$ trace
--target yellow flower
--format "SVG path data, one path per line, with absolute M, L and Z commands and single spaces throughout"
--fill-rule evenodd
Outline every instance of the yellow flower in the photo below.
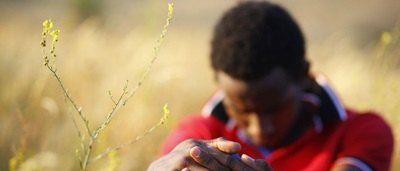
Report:
M 164 124 L 164 123 L 168 118 L 170 114 L 170 110 L 168 104 L 165 104 L 163 108 L 164 114 L 160 121 L 160 124 Z
M 174 9 L 174 4 L 172 3 L 168 3 L 168 13 L 171 14 L 173 13 Z
M 54 24 L 53 26 L 53 21 L 52 23 L 51 19 L 47 19 L 49 20 L 45 20 L 43 23 L 43 28 L 45 32 L 50 32 L 51 29 L 52 31 Z
M 389 45 L 392 41 L 392 35 L 388 32 L 383 32 L 381 36 L 381 42 L 385 45 Z
M 59 37 L 61 31 L 58 29 L 56 30 L 51 31 L 50 35 L 52 36 L 53 40 L 53 42 L 57 42 L 58 41 L 58 37 Z

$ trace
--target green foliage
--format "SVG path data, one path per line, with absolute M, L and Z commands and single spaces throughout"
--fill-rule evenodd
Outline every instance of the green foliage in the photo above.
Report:
M 12 171 L 16 171 L 18 167 L 24 160 L 24 153 L 22 149 L 18 149 L 18 150 L 14 156 L 9 160 L 9 170 Z
M 77 15 L 78 19 L 82 21 L 91 17 L 96 17 L 100 16 L 103 10 L 103 0 L 72 0 L 73 2 L 73 6 Z

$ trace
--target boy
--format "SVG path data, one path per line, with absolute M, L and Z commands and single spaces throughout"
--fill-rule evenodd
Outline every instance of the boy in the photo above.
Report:
M 314 76 L 309 73 L 309 63 L 305 57 L 305 45 L 301 30 L 289 14 L 281 7 L 266 1 L 251 1 L 242 3 L 226 12 L 216 27 L 212 41 L 211 62 L 215 73 L 215 77 L 219 90 L 206 106 L 203 112 L 203 116 L 196 116 L 185 119 L 169 137 L 162 152 L 164 156 L 150 164 L 149 170 L 275 170 L 279 171 L 306 170 L 335 170 L 339 171 L 352 170 L 389 170 L 393 146 L 393 136 L 390 128 L 378 115 L 371 113 L 360 113 L 344 108 L 334 93 L 321 76 Z

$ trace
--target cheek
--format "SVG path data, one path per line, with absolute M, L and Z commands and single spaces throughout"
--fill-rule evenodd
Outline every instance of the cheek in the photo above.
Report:
M 296 121 L 298 110 L 299 109 L 295 106 L 297 105 L 289 105 L 287 106 L 286 106 L 275 113 L 273 115 L 273 121 L 275 124 L 276 129 L 277 127 L 277 132 L 280 134 L 286 134 L 289 129 L 293 126 L 295 121 Z
M 246 128 L 248 125 L 248 115 L 244 114 L 240 114 L 236 112 L 235 111 L 228 108 L 227 111 L 228 116 L 235 121 L 237 125 L 241 128 Z

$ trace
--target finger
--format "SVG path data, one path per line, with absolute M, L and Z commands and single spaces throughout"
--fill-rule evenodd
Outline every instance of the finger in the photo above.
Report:
M 218 162 L 225 166 L 234 171 L 238 170 L 239 171 L 248 171 L 253 170 L 253 169 L 242 162 L 239 155 L 237 154 L 234 155 L 230 154 L 224 153 L 216 149 L 211 148 L 210 150 L 209 148 L 209 152 L 216 160 L 217 158 Z
M 210 169 L 211 170 L 225 171 L 229 171 L 229 169 L 220 164 L 213 156 L 209 154 L 205 151 L 200 148 L 201 147 L 196 146 L 191 148 L 189 154 L 190 152 L 191 157 L 198 163 L 206 168 Z M 192 170 L 191 168 L 188 169 Z
M 210 170 L 201 166 L 197 165 L 192 165 L 188 166 L 188 167 L 181 170 L 182 171 L 210 171 Z
M 184 168 L 180 171 L 210 171 L 210 169 L 208 169 L 200 165 L 194 161 L 192 161 L 191 164 L 189 164 Z
M 192 158 L 194 157 L 188 156 L 186 158 L 185 156 L 184 162 L 184 166 L 179 168 L 181 168 L 181 171 L 210 171 L 210 169 L 208 169 L 197 162 Z M 175 170 L 180 170 L 178 169 L 172 169 Z
M 234 153 L 238 153 L 241 149 L 241 145 L 239 143 L 223 139 L 224 138 L 216 138 L 218 139 L 211 140 L 205 143 L 209 146 L 211 146 L 218 149 L 219 150 L 223 152 L 232 154 Z
M 257 171 L 272 171 L 272 169 L 264 160 L 260 159 L 256 160 L 245 154 L 244 153 L 241 157 L 242 161 L 246 164 L 252 168 Z
M 261 169 L 261 171 L 272 171 L 272 168 L 265 160 L 261 159 L 257 159 L 256 161 L 255 159 L 255 164 L 256 162 L 257 167 Z

